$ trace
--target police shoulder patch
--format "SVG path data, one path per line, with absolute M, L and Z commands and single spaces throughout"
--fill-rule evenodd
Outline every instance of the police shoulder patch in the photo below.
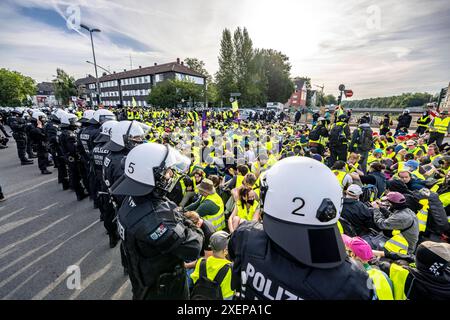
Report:
M 162 223 L 150 234 L 150 238 L 155 241 L 162 237 L 167 231 L 168 230 L 166 226 Z

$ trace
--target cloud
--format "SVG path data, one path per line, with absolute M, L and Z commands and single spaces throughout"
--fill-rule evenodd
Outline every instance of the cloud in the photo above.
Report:
M 214 74 L 218 67 L 217 59 L 222 31 L 225 27 L 233 30 L 238 26 L 246 26 L 256 48 L 271 48 L 281 51 L 290 57 L 292 76 L 309 76 L 315 84 L 325 84 L 325 92 L 336 94 L 338 85 L 344 83 L 355 92 L 353 99 L 397 94 L 407 91 L 437 91 L 448 83 L 450 71 L 450 9 L 446 0 L 430 0 L 424 4 L 421 0 L 379 1 L 355 0 L 344 1 L 322 0 L 312 1 L 281 0 L 275 3 L 271 0 L 190 0 L 141 1 L 135 0 L 110 1 L 104 0 L 63 1 L 59 0 L 5 0 L 0 6 L 0 58 L 2 66 L 23 72 L 39 81 L 50 80 L 58 66 L 79 78 L 93 72 L 93 67 L 84 62 L 92 59 L 91 41 L 84 30 L 80 34 L 68 29 L 62 16 L 67 16 L 66 7 L 76 5 L 80 8 L 82 23 L 99 28 L 103 32 L 94 34 L 97 62 L 107 69 L 119 71 L 130 68 L 130 54 L 134 67 L 173 61 L 177 58 L 194 57 L 204 60 L 210 73 Z

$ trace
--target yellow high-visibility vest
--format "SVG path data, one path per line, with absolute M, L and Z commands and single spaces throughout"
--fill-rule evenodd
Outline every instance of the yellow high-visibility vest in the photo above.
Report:
M 342 188 L 344 187 L 343 183 L 344 179 L 347 174 L 346 172 L 338 170 L 333 170 L 333 172 L 338 180 Z
M 238 176 L 237 174 L 236 184 L 236 188 L 240 188 L 238 187 L 242 186 L 244 178 L 244 176 L 243 176 L 239 174 Z
M 367 271 L 374 284 L 375 288 L 375 291 L 379 300 L 394 300 L 393 294 L 391 286 L 382 271 L 379 270 L 374 268 L 372 268 L 368 270 Z
M 390 268 L 389 277 L 391 280 L 393 284 L 394 288 L 394 299 L 397 300 L 406 300 L 406 296 L 404 291 L 407 278 L 409 274 L 409 271 L 401 266 L 394 263 L 392 263 Z
M 429 203 L 428 199 L 423 199 L 418 202 L 422 205 L 422 207 L 417 214 L 417 216 L 419 223 L 419 232 L 425 232 L 428 218 Z
M 209 195 L 201 200 L 201 202 L 208 200 L 209 200 L 216 204 L 219 208 L 218 212 L 210 215 L 204 216 L 203 219 L 210 221 L 217 231 L 222 230 L 225 228 L 226 224 L 225 225 L 224 206 L 223 201 L 221 197 L 216 193 Z
M 248 208 L 245 204 L 243 207 L 241 203 L 239 200 L 236 204 L 238 211 L 237 209 L 237 214 L 240 218 L 248 221 L 252 221 L 257 208 L 258 208 L 259 203 L 255 200 L 253 205 L 252 206 Z
M 434 124 L 432 128 L 429 130 L 432 132 L 437 132 L 442 134 L 446 134 L 450 123 L 450 117 L 447 117 L 443 119 L 438 117 L 437 116 L 434 120 Z
M 406 255 L 408 252 L 409 245 L 407 241 L 403 236 L 399 230 L 393 230 L 392 233 L 393 236 L 385 243 L 384 248 L 389 251 L 392 252 Z

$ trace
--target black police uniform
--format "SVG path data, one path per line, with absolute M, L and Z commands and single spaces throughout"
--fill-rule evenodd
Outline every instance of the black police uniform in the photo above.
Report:
M 107 230 L 110 238 L 110 245 L 111 247 L 120 239 L 117 230 L 117 226 L 115 219 L 118 211 L 125 197 L 116 195 L 112 195 L 109 188 L 124 174 L 123 161 L 130 150 L 116 146 L 115 151 L 111 151 L 105 156 L 103 164 L 103 186 L 109 193 L 109 201 L 104 203 L 104 217 L 103 215 L 105 229 Z M 120 247 L 121 257 L 121 262 L 125 272 L 128 272 L 127 260 L 122 243 Z
M 36 147 L 33 141 L 31 136 L 31 132 L 34 127 L 33 123 L 30 121 L 30 117 L 26 117 L 25 120 L 26 121 L 25 132 L 27 136 L 26 153 L 27 153 L 29 158 L 34 158 L 38 157 L 33 153 L 36 151 Z
M 76 129 L 71 127 L 64 127 L 61 132 L 60 139 L 60 144 L 66 163 L 68 164 L 70 185 L 75 192 L 78 200 L 82 200 L 87 196 L 85 192 L 85 187 L 81 180 L 81 169 L 82 171 L 81 157 L 78 151 L 78 147 Z
M 36 123 L 30 130 L 30 137 L 33 143 L 36 147 L 37 156 L 39 169 L 43 172 L 48 172 L 47 168 L 49 164 L 48 157 L 48 142 L 46 134 L 44 128 L 38 128 Z
M 189 295 L 184 262 L 197 260 L 202 247 L 203 239 L 203 233 L 180 213 L 176 211 L 176 204 L 163 197 L 152 194 L 145 197 L 126 197 L 118 213 L 118 229 L 125 248 L 133 294 L 133 299 L 188 299 Z
M 355 300 L 359 299 L 368 300 L 373 299 L 374 293 L 369 287 L 368 275 L 347 258 L 339 267 L 327 269 L 312 268 L 301 263 L 295 259 L 270 239 L 264 230 L 262 224 L 257 222 L 243 222 L 233 234 L 228 245 L 229 256 L 233 262 L 231 289 L 238 291 L 241 299 L 250 300 L 301 300 L 312 299 L 317 300 L 350 299 Z
M 54 120 L 50 120 L 52 121 L 46 123 L 44 129 L 48 139 L 50 152 L 53 158 L 54 164 L 58 171 L 58 183 L 61 183 L 63 186 L 63 190 L 67 190 L 69 187 L 69 178 L 67 169 L 67 165 L 64 158 L 61 148 L 59 144 L 59 138 L 61 131 L 58 124 Z
M 78 138 L 80 143 L 80 152 L 82 156 L 82 162 L 84 166 L 86 173 L 87 180 L 83 179 L 87 184 L 90 199 L 94 201 L 94 207 L 97 208 L 98 206 L 97 195 L 97 191 L 95 185 L 94 164 L 92 158 L 92 151 L 94 147 L 94 141 L 100 133 L 100 124 L 90 124 L 84 128 L 79 131 Z
M 18 156 L 22 163 L 22 164 L 26 163 L 30 163 L 26 156 L 27 142 L 27 135 L 25 131 L 27 124 L 24 118 L 18 117 L 11 116 L 8 121 L 10 127 L 13 132 L 13 138 L 15 139 L 17 146 Z
M 108 192 L 103 183 L 103 164 L 105 156 L 111 151 L 108 150 L 103 148 L 103 147 L 107 141 L 102 140 L 103 142 L 96 143 L 92 151 L 93 170 L 92 173 L 94 176 L 95 186 L 95 190 L 97 190 L 98 207 L 101 213 L 100 217 L 102 221 L 104 218 L 104 214 L 105 202 L 109 202 L 109 197 L 102 194 Z

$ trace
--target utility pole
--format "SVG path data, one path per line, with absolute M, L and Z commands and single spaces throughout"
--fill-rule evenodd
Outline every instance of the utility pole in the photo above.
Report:
M 90 32 L 91 43 L 93 55 L 96 78 L 97 94 L 97 101 L 99 106 L 101 102 L 100 91 L 99 80 L 98 76 L 96 60 L 94 48 L 92 33 L 95 32 L 101 32 L 101 30 L 96 28 L 92 29 L 87 26 L 83 24 L 80 24 L 80 27 Z

